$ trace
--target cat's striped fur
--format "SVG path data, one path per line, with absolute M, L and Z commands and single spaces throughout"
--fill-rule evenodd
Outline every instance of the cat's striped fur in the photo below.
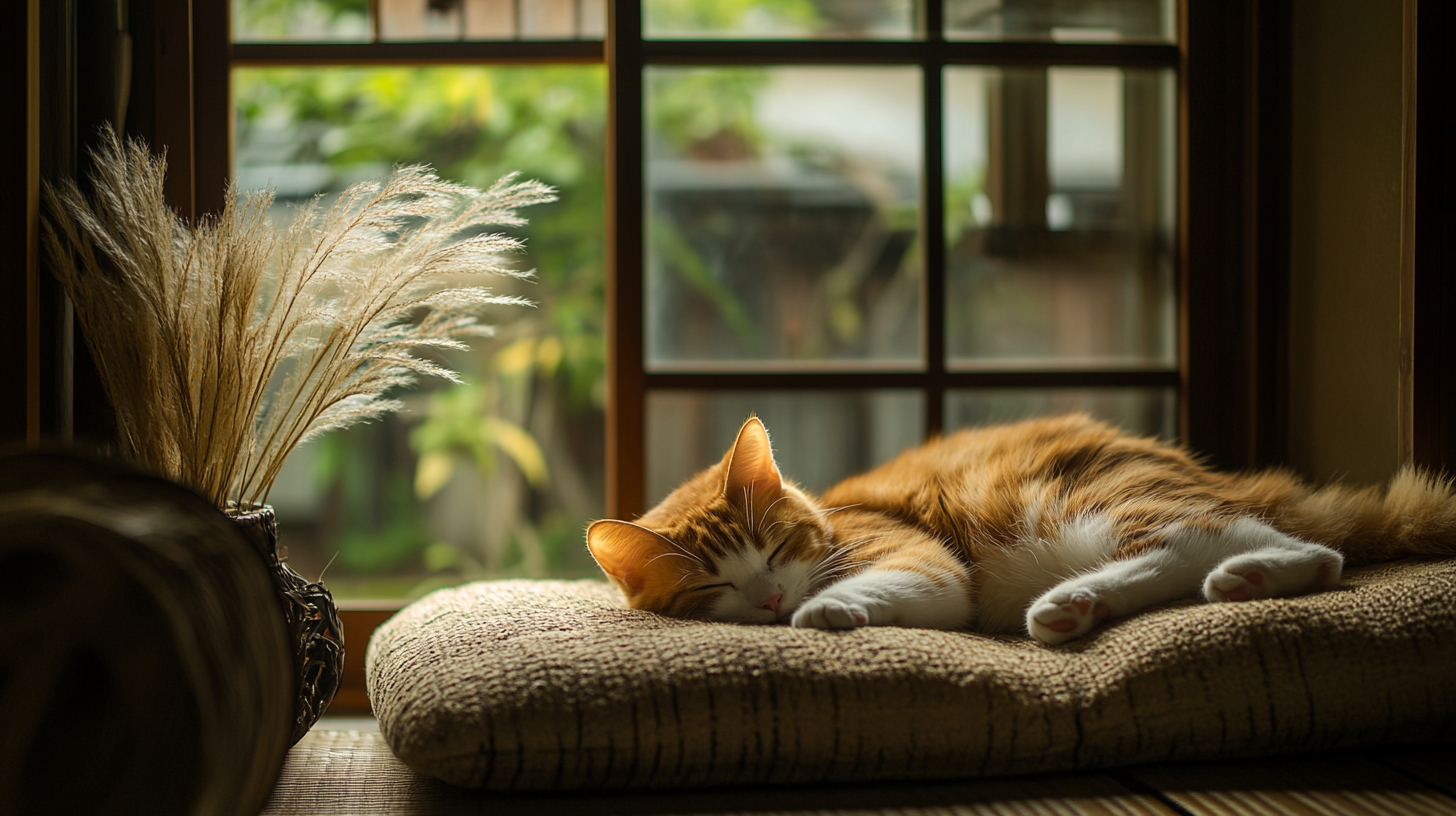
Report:
M 691 478 L 635 523 L 607 520 L 592 524 L 587 537 L 591 552 L 634 607 L 680 617 L 825 628 L 890 625 L 1028 633 L 1046 643 L 1059 643 L 1082 635 L 1108 617 L 1131 614 L 1158 603 L 1201 593 L 1209 601 L 1242 601 L 1310 592 L 1338 584 L 1343 566 L 1415 555 L 1456 554 L 1456 499 L 1448 482 L 1404 469 L 1385 491 L 1331 486 L 1315 490 L 1282 469 L 1232 475 L 1210 470 L 1181 448 L 1126 435 L 1080 414 L 960 432 L 928 443 L 814 497 L 780 476 L 763 423 L 750 417 L 722 461 Z

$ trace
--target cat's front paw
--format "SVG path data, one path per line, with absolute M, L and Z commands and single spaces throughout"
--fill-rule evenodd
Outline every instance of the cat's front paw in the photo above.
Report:
M 794 614 L 791 620 L 792 626 L 800 628 L 847 629 L 873 625 L 884 625 L 893 622 L 893 604 L 884 591 L 887 576 L 860 575 L 833 585 L 807 600 Z
M 1063 590 L 1059 588 L 1053 590 L 1034 603 L 1028 612 L 1027 621 L 1028 630 L 1035 639 L 1049 645 L 1056 645 L 1081 637 L 1110 615 L 1111 611 L 1107 604 L 1100 602 L 1086 589 Z
M 798 610 L 794 614 L 791 621 L 793 626 L 799 628 L 840 629 L 856 628 L 869 625 L 871 621 L 871 613 L 869 607 L 860 599 L 849 599 L 832 597 L 822 594 L 809 600 Z

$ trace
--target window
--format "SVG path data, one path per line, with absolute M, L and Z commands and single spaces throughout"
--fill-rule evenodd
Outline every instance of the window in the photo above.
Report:
M 1183 377 L 1179 288 L 1180 8 L 1162 0 L 1074 3 L 1021 0 L 883 0 L 871 3 L 644 0 L 613 8 L 613 88 L 616 99 L 611 358 L 614 392 L 609 407 L 609 513 L 625 518 L 642 511 L 683 478 L 718 458 L 750 411 L 765 418 L 786 471 L 817 489 L 945 429 L 1057 411 L 1085 410 L 1137 432 L 1177 437 Z

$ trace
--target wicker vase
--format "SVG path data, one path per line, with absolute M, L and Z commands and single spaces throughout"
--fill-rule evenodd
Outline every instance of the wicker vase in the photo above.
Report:
M 267 506 L 246 511 L 230 512 L 229 516 L 245 533 L 268 565 L 283 612 L 293 653 L 296 683 L 295 715 L 290 745 L 296 743 L 325 712 L 337 693 L 344 666 L 344 635 L 333 596 L 322 584 L 308 581 L 286 563 L 286 556 L 279 553 L 276 521 L 272 508 Z

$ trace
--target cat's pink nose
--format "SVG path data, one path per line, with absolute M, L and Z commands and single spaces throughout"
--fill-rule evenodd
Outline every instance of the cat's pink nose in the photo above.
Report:
M 760 608 L 765 609 L 777 614 L 782 597 L 782 593 L 778 593 L 768 597 L 760 604 Z

